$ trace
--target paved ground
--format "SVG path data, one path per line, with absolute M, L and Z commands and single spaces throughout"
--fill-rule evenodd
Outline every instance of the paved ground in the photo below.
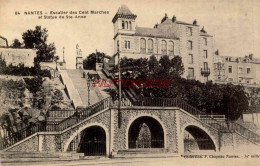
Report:
M 260 160 L 259 158 L 253 159 L 244 159 L 246 158 L 240 159 L 232 159 L 228 158 L 224 159 L 211 159 L 207 158 L 197 159 L 186 158 L 186 159 L 180 157 L 174 158 L 138 158 L 130 159 L 132 158 L 124 159 L 115 159 L 103 158 L 92 160 L 69 161 L 43 162 L 13 163 L 2 163 L 2 166 L 8 166 L 6 165 L 13 166 L 43 166 L 47 165 L 56 166 L 82 166 L 95 165 L 107 166 L 111 165 L 116 166 L 146 166 L 144 165 L 151 166 L 181 166 L 185 165 L 192 166 L 201 166 L 205 165 L 210 166 L 238 166 L 242 165 L 251 166 L 259 166 L 260 164 Z

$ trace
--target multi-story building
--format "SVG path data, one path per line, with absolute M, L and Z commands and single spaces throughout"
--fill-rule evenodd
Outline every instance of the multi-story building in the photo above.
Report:
M 148 58 L 152 55 L 154 55 L 159 59 L 162 55 L 167 55 L 171 58 L 175 56 L 181 56 L 185 70 L 183 77 L 190 79 L 195 79 L 203 82 L 214 79 L 211 71 L 213 68 L 213 57 L 214 53 L 213 36 L 209 35 L 204 29 L 204 26 L 201 30 L 195 19 L 193 23 L 188 23 L 180 21 L 174 16 L 170 19 L 166 13 L 160 24 L 156 24 L 153 28 L 136 27 L 136 20 L 137 16 L 131 12 L 127 6 L 124 5 L 119 8 L 112 21 L 114 25 L 114 49 L 115 55 L 113 59 L 115 64 L 117 64 L 116 54 L 119 48 L 121 58 L 122 57 L 135 58 L 142 58 L 140 57 Z
M 225 56 L 215 55 L 214 58 L 214 79 L 216 83 L 228 83 L 239 84 L 248 87 L 258 87 L 260 84 L 260 59 L 254 58 L 252 54 L 248 55 L 250 56 L 241 57 L 237 57 Z

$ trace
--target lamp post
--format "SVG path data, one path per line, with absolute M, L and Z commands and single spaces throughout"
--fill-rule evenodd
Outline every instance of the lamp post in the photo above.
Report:
M 87 80 L 88 94 L 88 107 L 90 104 L 90 84 L 91 80 L 89 76 L 89 71 L 87 74 Z

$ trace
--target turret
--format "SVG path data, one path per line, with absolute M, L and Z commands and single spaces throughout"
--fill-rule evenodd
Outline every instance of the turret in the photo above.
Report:
M 135 20 L 137 16 L 131 12 L 127 6 L 126 5 L 122 5 L 118 10 L 113 19 L 112 20 L 112 21 L 114 25 L 114 35 L 118 34 L 119 33 L 128 33 L 132 34 L 135 33 L 136 23 L 135 25 Z

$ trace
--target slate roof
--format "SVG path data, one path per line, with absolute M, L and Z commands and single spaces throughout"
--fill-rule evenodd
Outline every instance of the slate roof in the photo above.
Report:
M 168 29 L 164 29 L 150 28 L 140 27 L 136 27 L 136 32 L 135 34 L 139 36 L 155 37 L 168 38 L 178 39 L 175 34 Z
M 137 16 L 131 12 L 129 8 L 125 5 L 122 5 L 118 10 L 113 19 L 112 20 L 113 24 L 117 19 L 118 18 L 123 17 L 134 18 L 134 20 Z
M 122 5 L 118 10 L 119 11 L 115 14 L 129 15 L 134 15 L 126 5 Z

